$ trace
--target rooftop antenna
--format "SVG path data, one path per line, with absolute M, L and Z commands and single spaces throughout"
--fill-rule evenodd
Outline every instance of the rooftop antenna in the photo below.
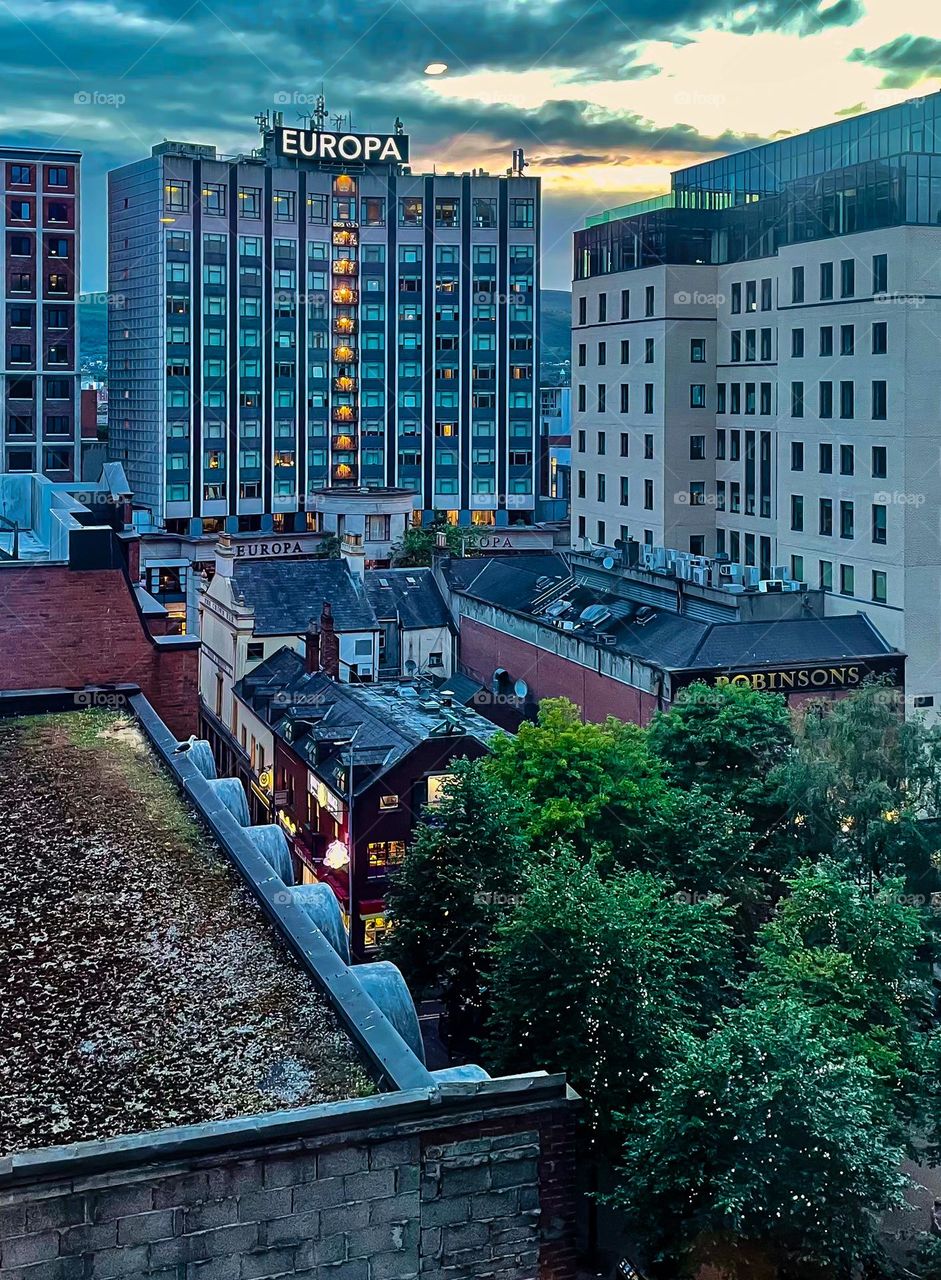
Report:
M 514 176 L 522 176 L 525 169 L 529 164 L 525 157 L 523 148 L 517 148 L 512 150 L 512 160 L 510 173 Z
M 323 131 L 327 118 L 327 111 L 324 93 L 322 84 L 321 90 L 317 98 L 314 110 L 312 114 L 312 118 L 315 128 L 318 132 Z
M 339 132 L 343 130 L 346 117 L 344 113 L 341 113 L 334 115 L 333 120 L 335 129 Z
M 256 114 L 254 118 L 259 127 L 259 131 L 262 135 L 270 129 L 270 119 L 269 112 L 266 110 Z
M 397 115 L 394 122 L 394 136 L 403 136 L 405 132 L 405 127 L 404 123 L 398 115 Z

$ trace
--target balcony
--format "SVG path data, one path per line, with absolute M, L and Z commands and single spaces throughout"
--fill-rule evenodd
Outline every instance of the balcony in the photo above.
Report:
M 332 439 L 332 448 L 334 452 L 355 452 L 357 447 L 357 441 L 355 435 L 344 433 L 342 434 L 334 435 Z
M 334 229 L 332 237 L 332 241 L 335 246 L 348 247 L 353 247 L 358 245 L 358 231 L 351 229 Z
M 335 378 L 333 385 L 335 391 L 345 394 L 352 395 L 356 389 L 356 381 L 353 377 L 346 375 L 342 375 Z
M 357 478 L 356 467 L 347 463 L 338 463 L 333 466 L 332 471 L 332 477 L 335 483 L 355 483 Z
M 356 356 L 356 352 L 354 348 L 348 345 L 343 344 L 335 347 L 333 351 L 334 361 L 340 364 L 345 364 L 354 360 Z
M 333 303 L 340 305 L 355 305 L 358 301 L 358 292 L 347 285 L 344 285 L 332 290 Z
M 356 413 L 354 407 L 347 405 L 334 406 L 332 413 L 333 421 L 340 423 L 354 423 L 356 419 Z
M 358 264 L 355 260 L 347 258 L 341 258 L 335 260 L 332 265 L 332 269 L 335 275 L 344 276 L 355 276 L 358 272 Z
M 341 335 L 353 335 L 356 331 L 356 322 L 352 317 L 346 316 L 340 316 L 335 318 L 334 323 L 334 332 Z

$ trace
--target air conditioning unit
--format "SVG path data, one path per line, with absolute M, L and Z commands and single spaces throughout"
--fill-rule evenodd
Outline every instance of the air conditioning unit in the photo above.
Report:
M 609 633 L 599 633 L 597 637 L 599 642 L 605 645 L 614 645 L 616 642 L 616 636 Z
M 743 583 L 746 589 L 757 589 L 761 581 L 759 569 L 755 566 L 744 566 L 743 571 Z
M 773 566 L 771 570 L 770 579 L 789 579 L 791 575 L 788 566 L 785 566 Z
M 706 587 L 710 585 L 710 576 L 708 567 L 700 565 L 694 565 L 691 569 L 691 574 L 690 581 L 696 585 Z
M 677 579 L 684 581 L 690 580 L 691 575 L 691 562 L 688 553 L 676 552 L 673 558 L 673 571 Z
M 742 584 L 744 580 L 744 569 L 742 565 L 738 563 L 728 563 L 720 566 L 720 578 L 723 585 L 734 584 Z
M 774 594 L 783 592 L 785 588 L 785 583 L 784 579 L 778 578 L 772 578 L 761 581 L 758 588 L 760 592 Z
M 645 547 L 642 552 L 640 558 L 640 567 L 649 572 L 656 572 L 658 567 L 658 560 L 655 548 Z

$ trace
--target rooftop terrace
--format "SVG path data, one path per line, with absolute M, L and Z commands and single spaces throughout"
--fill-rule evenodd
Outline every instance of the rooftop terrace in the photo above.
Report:
M 354 1048 L 330 1007 L 273 929 L 223 853 L 198 823 L 132 719 L 98 710 L 0 721 L 0 948 L 15 961 L 0 969 L 0 1154 L 354 1098 L 374 1091 Z

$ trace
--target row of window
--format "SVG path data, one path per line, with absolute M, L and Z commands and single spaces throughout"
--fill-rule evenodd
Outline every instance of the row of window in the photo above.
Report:
M 12 198 L 7 201 L 7 222 L 15 222 L 32 223 L 34 219 L 34 213 L 35 205 L 33 200 Z M 46 214 L 45 221 L 49 224 L 61 224 L 67 226 L 71 223 L 72 208 L 68 203 L 61 201 L 47 201 L 46 206 Z
M 34 166 L 26 164 L 12 163 L 7 165 L 7 180 L 9 186 L 31 186 L 34 181 Z M 62 166 L 46 165 L 44 169 L 44 186 L 49 187 L 55 187 L 64 188 L 69 186 L 70 169 Z
M 346 195 L 332 200 L 332 221 L 359 222 L 367 226 L 385 227 L 387 219 L 387 202 L 384 196 L 363 197 L 359 204 L 358 220 L 356 196 Z M 429 214 L 436 228 L 458 228 L 461 224 L 461 198 L 457 196 L 434 197 L 433 210 Z M 164 205 L 166 213 L 189 213 L 191 206 L 191 183 L 184 179 L 170 179 L 164 185 Z M 204 214 L 224 217 L 227 213 L 227 185 L 220 183 L 204 183 L 200 189 L 199 203 Z M 426 222 L 425 199 L 421 195 L 399 198 L 397 219 L 399 227 L 422 227 Z M 476 228 L 492 228 L 498 225 L 497 199 L 489 197 L 472 197 L 470 211 L 471 225 Z M 514 228 L 529 229 L 535 226 L 535 199 L 514 197 L 509 200 L 509 225 Z M 263 193 L 261 188 L 241 186 L 237 190 L 237 208 L 239 217 L 261 219 Z M 272 213 L 275 221 L 294 221 L 296 217 L 297 192 L 276 189 L 272 194 Z M 326 224 L 331 207 L 329 195 L 316 193 L 307 196 L 307 220 L 315 224 Z
M 628 320 L 631 316 L 631 289 L 621 289 L 620 294 L 619 319 Z M 598 323 L 605 323 L 609 320 L 608 299 L 608 294 L 603 292 L 597 296 L 597 304 L 596 319 Z M 655 314 L 655 286 L 645 286 L 644 295 L 644 315 L 649 318 Z M 588 298 L 581 295 L 578 299 L 578 324 L 582 326 L 588 323 L 587 313 L 588 309 Z
M 884 294 L 888 289 L 888 267 L 887 254 L 872 255 L 869 281 L 872 295 Z M 839 265 L 840 297 L 845 300 L 856 295 L 856 276 L 857 258 L 842 259 Z M 834 299 L 835 265 L 832 261 L 818 264 L 818 300 L 826 301 Z M 791 304 L 802 304 L 805 300 L 805 266 L 792 266 L 791 281 Z M 736 286 L 732 285 L 732 312 L 736 311 Z M 741 310 L 741 294 L 737 310 Z M 753 309 L 748 307 L 746 298 L 746 310 Z
M 7 437 L 20 437 L 33 435 L 35 431 L 35 424 L 32 415 L 21 413 L 11 413 L 7 422 Z M 50 414 L 44 416 L 44 434 L 48 436 L 57 435 L 70 435 L 73 429 L 73 420 L 69 415 L 61 414 Z
M 58 472 L 71 471 L 73 464 L 73 451 L 69 449 L 45 449 L 43 453 L 43 471 L 48 472 Z M 35 461 L 35 456 L 32 450 L 22 450 L 10 449 L 7 453 L 7 470 L 11 472 L 32 472 L 36 470 Z
M 361 261 L 365 264 L 383 264 L 386 260 L 386 245 L 381 243 L 342 249 L 342 260 L 354 263 Z M 166 244 L 168 254 L 190 255 L 191 233 L 186 230 L 167 231 Z M 241 258 L 263 258 L 264 239 L 260 236 L 238 235 L 238 251 Z M 203 253 L 210 256 L 226 255 L 228 251 L 229 237 L 222 233 L 203 233 Z M 495 244 L 472 245 L 472 259 L 475 266 L 496 266 L 499 251 Z M 435 263 L 439 266 L 459 265 L 461 258 L 460 245 L 435 245 Z M 421 264 L 424 259 L 424 246 L 420 244 L 401 244 L 398 250 L 398 262 L 403 265 Z M 308 260 L 328 263 L 331 258 L 331 245 L 326 241 L 310 241 L 307 247 Z M 272 243 L 274 258 L 296 258 L 297 240 L 276 237 Z M 535 246 L 526 244 L 511 244 L 508 248 L 510 260 L 517 262 L 535 262 Z M 486 287 L 493 288 L 492 280 L 488 280 Z M 531 288 L 532 280 L 531 273 L 528 278 Z
M 887 507 L 882 504 L 871 504 L 871 541 L 879 546 L 887 543 Z M 821 497 L 818 501 L 818 526 L 817 531 L 820 536 L 834 536 L 834 499 Z M 852 500 L 839 500 L 839 529 L 841 539 L 851 539 L 855 538 L 855 506 Z M 790 527 L 792 531 L 803 532 L 805 527 L 804 518 L 804 496 L 799 494 L 792 494 L 790 500 Z M 717 508 L 723 510 L 725 506 L 720 506 L 717 498 Z

